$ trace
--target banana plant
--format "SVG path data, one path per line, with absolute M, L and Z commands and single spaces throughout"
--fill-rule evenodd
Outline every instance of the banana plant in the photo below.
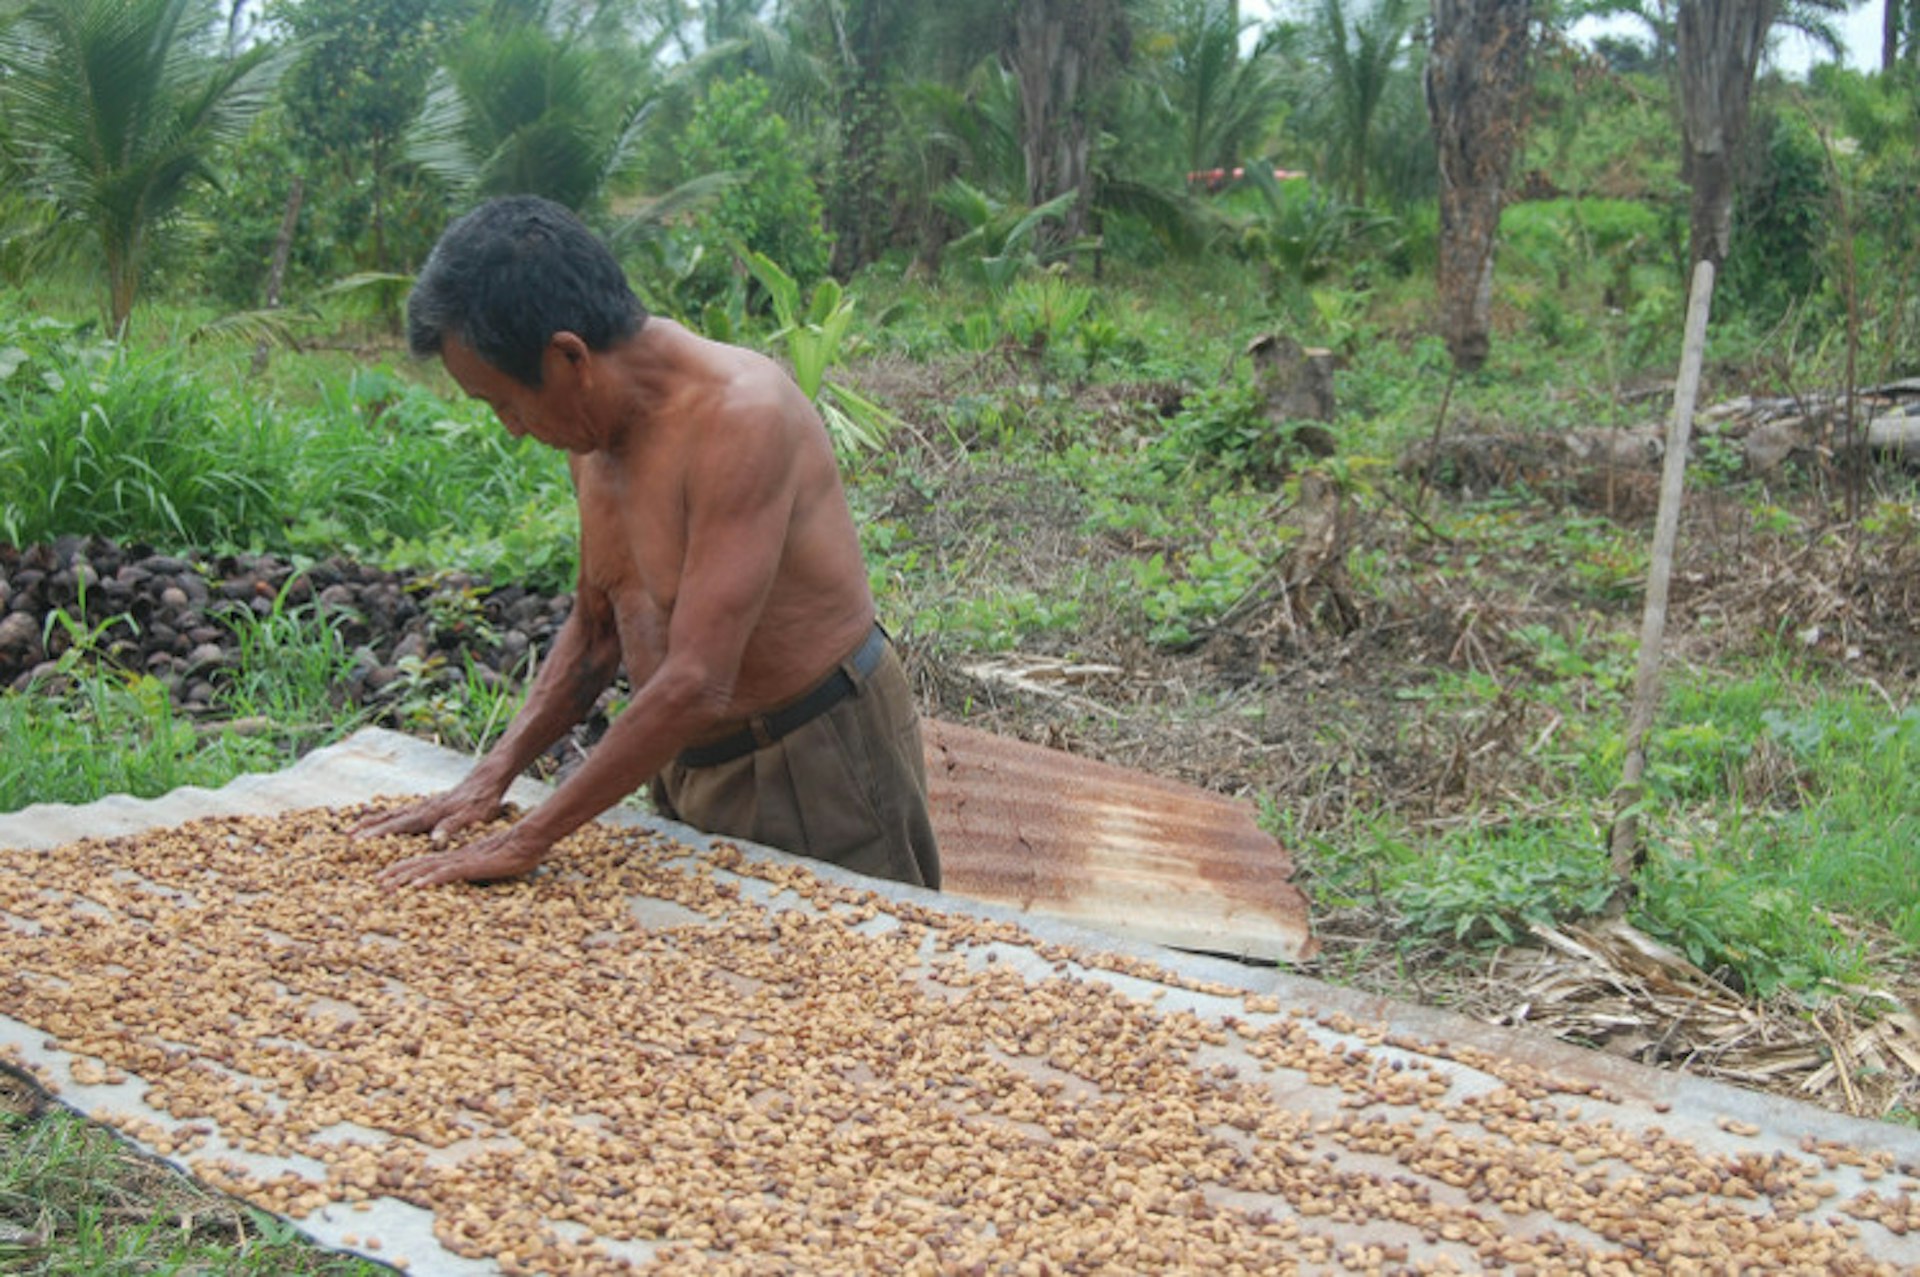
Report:
M 767 294 L 778 325 L 770 340 L 783 347 L 796 381 L 820 413 L 837 450 L 843 457 L 879 448 L 900 420 L 876 402 L 838 381 L 827 381 L 827 371 L 844 363 L 848 335 L 857 302 L 831 277 L 821 279 L 803 307 L 798 282 L 767 255 L 737 245 L 736 252 Z

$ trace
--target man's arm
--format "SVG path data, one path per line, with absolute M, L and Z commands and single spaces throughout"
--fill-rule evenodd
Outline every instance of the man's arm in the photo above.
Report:
M 525 700 L 502 735 L 459 786 L 408 806 L 396 814 L 367 821 L 353 831 L 358 836 L 429 833 L 437 840 L 496 817 L 510 784 L 532 761 L 590 712 L 599 695 L 616 677 L 622 660 L 617 627 L 605 596 L 586 587 L 583 579 L 572 610 L 537 673 Z
M 745 651 L 780 565 L 797 491 L 791 431 L 777 419 L 783 405 L 773 404 L 763 413 L 733 413 L 730 421 L 752 436 L 713 442 L 690 460 L 686 483 L 687 528 L 678 592 L 669 622 L 664 656 L 583 763 L 547 800 L 508 829 L 460 849 L 406 861 L 382 876 L 391 885 L 427 885 L 513 876 L 533 869 L 559 840 L 622 800 L 659 771 L 686 744 L 734 715 L 733 693 Z

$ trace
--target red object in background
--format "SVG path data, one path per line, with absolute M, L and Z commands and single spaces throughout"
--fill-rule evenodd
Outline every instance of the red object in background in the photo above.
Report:
M 1189 185 L 1201 185 L 1209 193 L 1215 193 L 1245 178 L 1245 170 L 1242 166 L 1230 169 L 1218 168 L 1189 172 L 1186 176 Z M 1303 178 L 1307 176 L 1306 172 L 1280 169 L 1273 169 L 1272 173 L 1276 182 Z

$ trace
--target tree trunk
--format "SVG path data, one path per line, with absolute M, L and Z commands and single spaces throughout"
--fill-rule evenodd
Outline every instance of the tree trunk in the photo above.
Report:
M 855 7 L 850 18 L 837 6 L 830 14 L 839 55 L 841 147 L 832 190 L 831 218 L 835 236 L 832 272 L 843 279 L 878 257 L 881 248 L 880 181 L 885 135 L 883 116 L 886 103 L 882 81 L 884 52 L 881 31 L 880 0 L 870 0 Z
M 124 340 L 131 313 L 137 297 L 142 255 L 141 235 L 136 232 L 131 242 L 122 244 L 106 242 L 103 253 L 108 289 L 108 314 L 110 333 L 115 341 Z
M 1489 352 L 1493 254 L 1505 183 L 1519 139 L 1518 101 L 1525 87 L 1530 0 L 1434 0 L 1433 31 L 1425 85 L 1428 110 L 1433 126 L 1440 172 L 1438 289 L 1441 332 L 1457 368 L 1467 372 L 1482 366 Z
M 304 180 L 296 174 L 293 180 L 272 254 L 266 288 L 265 309 L 274 310 L 280 307 L 283 281 L 304 196 Z M 265 371 L 269 360 L 270 342 L 263 337 L 256 345 L 251 366 L 251 374 L 256 377 Z
M 1070 191 L 1080 196 L 1063 221 L 1060 234 L 1069 241 L 1083 237 L 1087 226 L 1092 177 L 1091 152 L 1097 129 L 1096 95 L 1124 37 L 1117 0 L 1017 0 L 1008 64 L 1018 81 L 1021 107 L 1020 138 L 1025 166 L 1028 205 L 1035 206 Z
M 1691 186 L 1690 263 L 1708 260 L 1718 269 L 1729 250 L 1735 157 L 1748 121 L 1752 86 L 1767 33 L 1779 11 L 1780 0 L 1682 0 L 1677 13 L 1677 72 L 1683 143 L 1683 176 Z

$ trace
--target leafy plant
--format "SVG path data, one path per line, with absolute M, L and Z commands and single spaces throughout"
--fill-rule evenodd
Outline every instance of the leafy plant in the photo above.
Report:
M 1267 268 L 1270 294 L 1323 283 L 1364 253 L 1369 243 L 1393 225 L 1392 219 L 1343 202 L 1308 181 L 1277 182 L 1264 167 L 1249 169 L 1249 182 L 1262 195 L 1263 210 L 1242 224 L 1237 243 L 1239 254 Z
M 1591 915 L 1604 903 L 1610 889 L 1603 858 L 1587 849 L 1557 824 L 1542 828 L 1530 826 L 1471 835 L 1421 859 L 1413 876 L 1391 893 L 1412 934 L 1429 939 L 1441 938 L 1472 943 L 1514 943 L 1530 924 L 1550 925 L 1560 919 Z
M 1287 425 L 1275 423 L 1267 416 L 1264 395 L 1248 378 L 1238 377 L 1200 387 L 1184 397 L 1163 435 L 1153 444 L 1152 455 L 1156 466 L 1163 474 L 1172 475 L 1191 470 L 1217 470 L 1227 475 L 1269 478 L 1285 471 L 1292 435 Z
M 155 234 L 182 206 L 193 187 L 213 179 L 215 150 L 244 131 L 247 121 L 264 106 L 286 64 L 283 47 L 264 42 L 233 56 L 219 57 L 210 39 L 215 9 L 203 0 L 37 0 L 16 8 L 0 31 L 0 88 L 8 100 L 11 124 L 34 157 L 32 169 L 37 185 L 68 219 L 88 228 L 97 239 L 106 280 L 105 314 L 111 333 L 121 334 L 137 299 Z
M 1840 931 L 1821 911 L 1808 909 L 1804 897 L 1765 876 L 1750 874 L 1725 864 L 1661 853 L 1653 855 L 1640 877 L 1641 901 L 1635 920 L 1652 933 L 1676 942 L 1694 964 L 1723 977 L 1758 997 L 1768 997 L 1784 989 L 1810 993 L 1823 986 L 1857 982 L 1864 976 L 1861 945 Z
M 1090 246 L 1086 243 L 1046 245 L 1037 232 L 1046 222 L 1062 220 L 1079 195 L 1072 191 L 1030 208 L 1000 200 L 958 177 L 935 194 L 934 200 L 937 206 L 967 228 L 946 246 L 946 252 L 972 264 L 983 282 L 996 293 L 1007 289 L 1021 274 Z
M 696 315 L 707 302 L 725 297 L 738 283 L 734 271 L 736 244 L 776 262 L 805 289 L 826 274 L 831 242 L 823 224 L 822 201 L 786 120 L 772 108 L 767 87 L 756 76 L 711 82 L 676 141 L 675 150 L 683 177 L 723 172 L 739 175 L 700 214 L 675 230 L 677 237 L 701 250 L 684 249 L 690 268 L 678 291 Z
M 1068 350 L 1093 305 L 1094 293 L 1091 288 L 1071 283 L 1057 275 L 1051 273 L 1015 282 L 1008 290 L 999 307 L 1002 327 L 1012 339 L 1036 351 Z
M 747 266 L 766 291 L 779 326 L 769 339 L 785 349 L 797 384 L 819 410 L 837 449 L 845 455 L 879 448 L 898 421 L 888 410 L 842 383 L 825 379 L 828 370 L 844 363 L 846 338 L 855 312 L 855 300 L 829 277 L 817 283 L 805 309 L 801 309 L 799 283 L 766 255 L 742 249 Z
M 1150 624 L 1148 636 L 1154 643 L 1177 648 L 1193 641 L 1196 629 L 1214 621 L 1240 600 L 1265 572 L 1266 566 L 1258 557 L 1227 540 L 1218 537 L 1180 563 L 1171 565 L 1163 553 L 1125 562 L 1134 592 Z

